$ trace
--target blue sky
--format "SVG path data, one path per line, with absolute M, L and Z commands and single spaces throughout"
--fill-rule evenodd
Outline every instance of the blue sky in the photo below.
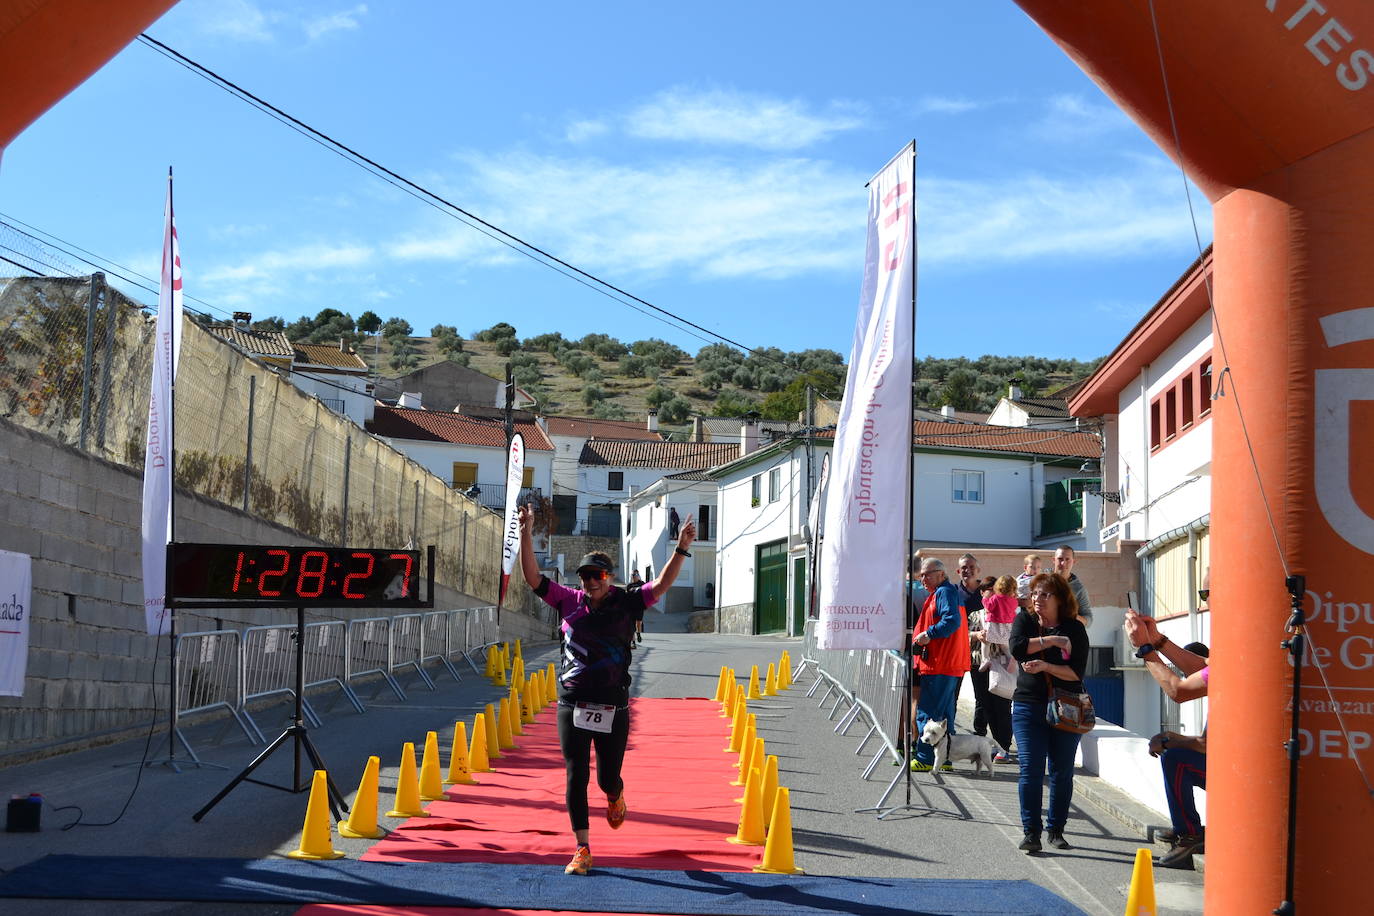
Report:
M 867 179 L 912 137 L 918 143 L 918 355 L 1030 354 L 1088 359 L 1108 353 L 1195 258 L 1197 249 L 1181 174 L 1010 0 L 891 2 L 522 3 L 184 0 L 148 30 L 149 34 L 313 126 L 520 237 L 669 311 L 751 346 L 848 350 L 861 276 Z M 0 212 L 137 271 L 156 277 L 166 168 L 173 165 L 186 291 L 221 315 L 236 309 L 291 319 L 329 307 L 405 318 L 422 335 L 439 322 L 465 335 L 505 319 L 524 336 L 550 331 L 666 338 L 695 353 L 704 343 L 547 270 L 360 170 L 137 42 L 15 139 L 0 162 Z M 1211 239 L 1211 211 L 1193 191 L 1203 245 Z

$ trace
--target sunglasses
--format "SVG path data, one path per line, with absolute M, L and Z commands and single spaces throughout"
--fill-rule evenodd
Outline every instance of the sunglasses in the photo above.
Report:
M 1209 589 L 1199 589 L 1198 592 L 1199 599 L 1202 601 L 1209 601 Z
M 580 579 L 584 581 L 598 581 L 607 578 L 607 572 L 600 570 L 579 570 L 577 574 Z

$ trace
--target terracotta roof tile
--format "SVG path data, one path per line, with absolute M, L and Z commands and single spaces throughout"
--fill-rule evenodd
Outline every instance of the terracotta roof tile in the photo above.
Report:
M 546 420 L 549 434 L 573 437 L 594 437 L 599 439 L 650 440 L 661 441 L 662 437 L 658 432 L 648 430 L 643 422 L 559 416 L 547 416 Z
M 303 344 L 294 344 L 296 362 L 367 372 L 367 364 L 353 351 L 341 351 L 338 346 Z
M 397 408 L 377 405 L 369 431 L 378 436 L 500 448 L 506 447 L 504 424 L 498 420 L 468 417 L 460 414 L 407 408 Z M 517 421 L 514 425 L 516 431 L 524 434 L 526 449 L 534 451 L 553 451 L 553 446 L 537 423 Z
M 736 442 L 717 443 L 705 442 L 678 442 L 643 440 L 610 440 L 592 439 L 585 444 L 578 461 L 582 465 L 600 465 L 618 467 L 669 468 L 683 470 L 701 470 L 723 464 L 740 456 L 740 445 Z
M 206 330 L 246 352 L 255 355 L 292 357 L 294 352 L 292 345 L 283 332 L 255 330 L 232 325 L 207 325 Z
M 1072 430 L 1058 430 L 1030 427 L 1004 427 L 979 424 L 945 423 L 930 421 L 917 421 L 914 425 L 914 444 L 918 446 L 996 451 L 1065 457 L 1099 458 L 1101 454 L 1101 441 L 1091 433 Z

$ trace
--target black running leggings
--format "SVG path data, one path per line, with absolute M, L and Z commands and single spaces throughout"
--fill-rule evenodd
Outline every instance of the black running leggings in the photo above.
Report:
M 593 744 L 596 749 L 598 786 L 610 798 L 617 798 L 623 790 L 621 771 L 627 745 L 630 724 L 628 709 L 617 709 L 611 732 L 605 733 L 576 728 L 573 723 L 574 708 L 559 702 L 557 719 L 560 744 L 565 764 L 566 782 L 565 799 L 571 826 L 574 831 L 589 829 L 588 802 L 588 787 L 590 776 L 590 754 Z

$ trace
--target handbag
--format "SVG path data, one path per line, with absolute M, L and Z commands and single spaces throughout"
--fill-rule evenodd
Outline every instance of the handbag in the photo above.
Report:
M 989 677 L 989 691 L 999 697 L 1010 699 L 1014 693 L 1017 679 L 1016 662 L 1012 657 L 999 655 L 990 658 Z
M 1086 693 L 1078 693 L 1054 687 L 1052 679 L 1047 673 L 1045 676 L 1049 693 L 1046 716 L 1048 724 L 1055 729 L 1081 735 L 1089 732 L 1095 727 L 1096 721 L 1095 712 L 1091 696 Z

